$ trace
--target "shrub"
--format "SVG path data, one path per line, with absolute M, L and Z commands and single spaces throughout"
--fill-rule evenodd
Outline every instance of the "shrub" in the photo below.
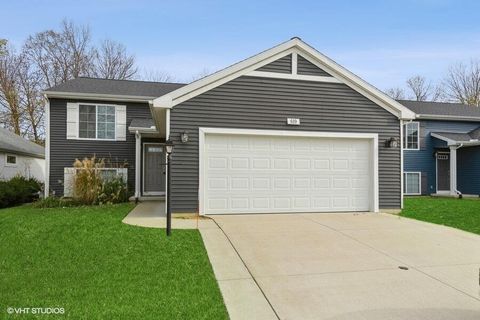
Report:
M 108 161 L 108 168 L 104 159 L 99 159 L 94 157 L 81 160 L 77 160 L 73 163 L 76 170 L 73 186 L 73 199 L 80 203 L 89 205 L 92 204 L 118 203 L 128 201 L 128 192 L 126 183 L 120 176 L 109 174 L 112 172 L 104 169 L 111 168 L 120 168 L 126 165 L 113 165 Z
M 32 206 L 36 208 L 60 208 L 69 207 L 79 206 L 83 205 L 79 202 L 73 199 L 69 199 L 56 197 L 55 196 L 51 196 L 46 198 L 38 200 L 39 201 L 34 202 Z
M 99 204 L 106 204 L 119 203 L 128 201 L 128 194 L 127 185 L 121 177 L 113 177 L 104 181 L 102 185 L 101 192 L 98 197 Z
M 33 201 L 38 198 L 38 193 L 41 189 L 41 183 L 37 180 L 33 178 L 28 179 L 24 177 L 20 176 L 16 176 L 7 181 L 0 181 L 0 208 L 8 207 L 24 203 L 28 203 Z

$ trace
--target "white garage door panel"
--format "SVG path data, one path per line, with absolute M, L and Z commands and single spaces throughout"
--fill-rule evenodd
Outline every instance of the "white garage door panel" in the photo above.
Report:
M 371 211 L 372 191 L 372 149 L 371 140 L 367 139 L 292 137 L 219 134 L 206 134 L 203 157 L 204 169 L 203 190 L 204 212 L 208 214 L 242 213 L 261 212 L 265 213 L 276 212 L 324 212 L 347 211 Z

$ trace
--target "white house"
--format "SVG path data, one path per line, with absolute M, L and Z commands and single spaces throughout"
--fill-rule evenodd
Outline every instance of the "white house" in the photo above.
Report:
M 16 175 L 20 175 L 29 178 L 35 178 L 42 182 L 45 180 L 45 151 L 43 147 L 25 139 L 4 128 L 0 128 L 0 180 L 8 180 Z

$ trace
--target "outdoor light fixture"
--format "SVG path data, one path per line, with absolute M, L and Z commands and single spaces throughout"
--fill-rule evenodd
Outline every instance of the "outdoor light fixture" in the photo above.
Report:
M 167 168 L 167 209 L 166 207 L 167 223 L 166 230 L 167 236 L 171 236 L 171 155 L 173 151 L 174 143 L 170 140 L 166 140 L 165 143 L 165 148 L 167 156 L 166 166 Z
M 181 142 L 183 143 L 187 143 L 189 139 L 188 133 L 189 132 L 185 131 L 181 134 Z
M 390 138 L 390 139 L 386 141 L 386 146 L 390 148 L 398 148 L 400 144 L 399 145 L 399 140 L 397 138 L 394 137 Z
M 173 143 L 171 140 L 166 140 L 165 145 L 167 155 L 170 155 L 173 151 L 174 144 Z

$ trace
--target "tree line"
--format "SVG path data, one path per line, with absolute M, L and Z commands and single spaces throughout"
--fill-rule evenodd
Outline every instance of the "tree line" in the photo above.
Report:
M 7 128 L 20 135 L 40 144 L 44 143 L 45 130 L 44 126 L 45 106 L 46 102 L 41 90 L 55 86 L 71 79 L 83 76 L 110 79 L 130 79 L 139 78 L 157 81 L 166 81 L 171 79 L 168 75 L 161 73 L 142 74 L 136 64 L 134 55 L 128 53 L 126 47 L 122 44 L 109 39 L 97 43 L 93 43 L 89 27 L 76 25 L 72 22 L 64 20 L 58 30 L 48 30 L 37 33 L 28 37 L 18 51 L 5 39 L 0 39 L 0 125 Z
M 406 99 L 410 100 L 423 101 L 456 102 L 476 107 L 480 107 L 480 60 L 476 60 L 472 59 L 469 63 L 459 62 L 452 65 L 448 68 L 446 75 L 443 80 L 436 84 L 429 80 L 425 77 L 420 75 L 413 76 L 406 80 L 404 88 L 400 87 L 396 87 L 385 90 L 385 93 L 395 99 L 400 100 Z

